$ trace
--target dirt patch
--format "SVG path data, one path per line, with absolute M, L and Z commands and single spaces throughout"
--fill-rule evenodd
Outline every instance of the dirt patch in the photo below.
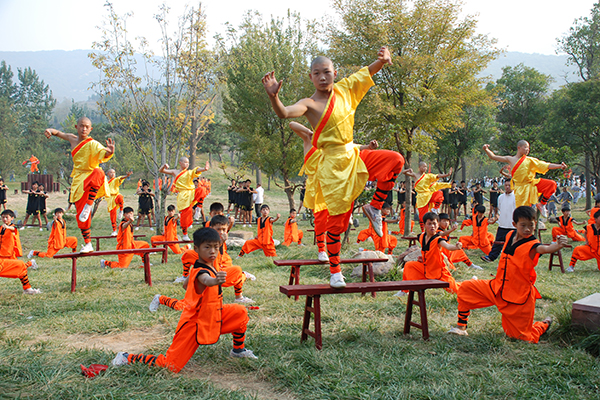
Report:
M 113 352 L 126 351 L 132 353 L 140 353 L 160 342 L 164 342 L 169 335 L 162 326 L 155 326 L 155 327 L 144 329 L 137 329 L 111 334 L 104 335 L 76 334 L 66 337 L 64 341 L 67 346 L 79 349 L 83 348 L 90 349 L 100 349 Z

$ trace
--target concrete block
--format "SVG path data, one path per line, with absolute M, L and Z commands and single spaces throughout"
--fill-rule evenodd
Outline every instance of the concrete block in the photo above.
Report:
M 577 326 L 581 326 L 592 332 L 600 330 L 600 293 L 595 293 L 582 299 L 578 300 L 573 303 L 572 314 L 572 325 Z

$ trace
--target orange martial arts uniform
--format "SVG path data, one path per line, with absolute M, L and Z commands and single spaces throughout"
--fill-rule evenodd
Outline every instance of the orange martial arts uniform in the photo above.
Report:
M 557 185 L 555 181 L 546 179 L 535 178 L 536 173 L 545 174 L 549 169 L 549 163 L 530 157 L 523 155 L 511 170 L 512 177 L 511 182 L 515 195 L 516 208 L 523 205 L 530 206 L 535 204 L 539 201 L 541 204 L 545 205 L 550 197 L 556 192 Z
M 476 215 L 473 212 L 471 219 L 463 221 L 464 226 L 473 226 L 473 231 L 471 236 L 463 236 L 459 238 L 460 243 L 462 243 L 464 249 L 481 249 L 487 256 L 491 250 L 494 239 L 494 235 L 488 232 L 488 219 L 484 216 L 482 219 L 478 220 Z
M 403 281 L 430 279 L 438 279 L 449 283 L 451 285 L 445 290 L 451 293 L 456 293 L 461 284 L 456 282 L 450 273 L 444 262 L 442 249 L 439 243 L 439 241 L 447 241 L 437 233 L 426 243 L 426 233 L 424 232 L 418 235 L 419 244 L 420 243 L 423 262 L 415 261 L 410 261 L 405 264 L 403 274 Z
M 558 218 L 559 227 L 552 227 L 552 235 L 553 241 L 556 241 L 557 236 L 561 235 L 565 235 L 574 241 L 585 241 L 585 238 L 578 233 L 574 228 L 573 223 L 573 218 L 569 217 L 565 219 L 564 215 Z
M 600 271 L 600 229 L 597 228 L 595 224 L 591 224 L 586 226 L 586 237 L 587 241 L 586 245 L 578 246 L 574 248 L 570 262 L 570 266 L 574 267 L 578 259 L 583 261 L 587 260 L 596 259 L 598 268 Z
M 270 216 L 265 218 L 262 217 L 257 220 L 257 234 L 256 238 L 246 241 L 243 246 L 239 254 L 240 257 L 244 255 L 260 249 L 262 249 L 265 256 L 270 257 L 277 257 L 275 246 L 273 239 L 273 230 Z
M 70 248 L 73 252 L 76 250 L 78 242 L 76 237 L 68 237 L 66 231 L 66 222 L 57 220 L 53 222 L 50 235 L 48 241 L 48 245 L 47 252 L 34 251 L 33 255 L 40 257 L 46 257 L 51 258 L 59 251 L 64 248 Z
M 424 226 L 423 221 L 423 216 L 433 208 L 439 209 L 443 201 L 443 193 L 440 189 L 451 188 L 451 183 L 438 182 L 438 178 L 436 174 L 429 173 L 425 173 L 415 182 L 415 186 L 414 188 L 417 193 L 416 207 L 419 215 L 419 220 L 422 231 Z
M 70 202 L 74 203 L 76 208 L 76 219 L 85 243 L 91 243 L 90 234 L 91 216 L 84 222 L 79 221 L 79 217 L 85 205 L 92 205 L 97 196 L 104 197 L 109 191 L 108 184 L 103 171 L 98 164 L 107 162 L 113 155 L 106 156 L 106 148 L 90 137 L 89 137 L 77 145 L 71 152 L 73 160 L 73 170 L 71 174 L 72 180 L 70 195 Z
M 25 271 L 25 275 L 12 276 L 16 274 L 20 274 L 21 262 L 27 270 L 32 264 L 32 261 L 24 262 L 16 259 L 22 256 L 22 250 L 19 231 L 13 223 L 9 226 L 16 228 L 13 230 L 7 229 L 4 227 L 0 227 L 0 263 L 5 266 L 0 268 L 0 277 L 15 278 L 15 277 L 21 279 L 24 289 L 27 289 L 31 287 L 28 281 L 26 270 Z M 10 274 L 5 276 L 2 273 Z
M 198 206 L 202 208 L 203 207 L 203 203 L 205 199 L 208 194 L 207 188 L 201 183 L 200 182 L 198 186 L 194 191 L 194 208 Z
M 595 219 L 594 216 L 596 212 L 600 211 L 600 207 L 595 207 L 590 210 L 588 225 L 590 224 L 594 224 L 595 223 Z
M 195 191 L 195 187 L 193 183 L 194 178 L 200 176 L 202 172 L 196 172 L 196 168 L 191 170 L 187 169 L 180 172 L 175 178 L 173 186 L 177 192 L 177 208 L 180 214 L 180 224 L 183 234 L 187 236 L 188 229 L 193 225 L 193 210 Z
M 158 241 L 177 241 L 177 219 L 174 217 L 168 217 L 168 216 L 164 218 L 164 235 L 156 235 L 151 237 L 151 243 Z M 178 243 L 170 244 L 169 247 L 175 254 L 181 254 L 182 251 Z
M 387 254 L 391 254 L 397 245 L 397 238 L 389 234 L 388 233 L 388 228 L 387 223 L 383 217 L 382 222 L 382 226 L 383 236 L 381 237 L 378 236 L 373 229 L 371 223 L 369 223 L 369 227 L 359 232 L 357 239 L 357 243 L 364 241 L 371 237 L 373 241 L 375 246 L 375 250 L 380 251 L 386 253 L 386 249 L 388 251 Z
M 284 240 L 283 245 L 288 246 L 293 242 L 299 243 L 300 245 L 303 237 L 303 231 L 298 228 L 297 222 L 290 223 L 293 218 L 289 217 L 286 222 L 284 228 Z
M 119 226 L 117 237 L 118 244 L 116 250 L 149 248 L 150 246 L 147 242 L 134 240 L 133 227 L 131 223 L 125 228 L 123 226 L 126 221 L 122 221 Z M 118 256 L 119 262 L 106 261 L 105 265 L 111 268 L 127 268 L 131 262 L 135 253 L 130 254 L 119 254 Z
M 4 259 L 0 258 L 0 277 L 5 278 L 15 278 L 20 279 L 24 290 L 30 289 L 31 287 L 28 277 L 27 270 L 28 266 L 27 264 L 31 265 L 31 263 L 26 263 L 20 260 L 12 259 Z
M 442 248 L 442 251 L 446 256 L 451 265 L 451 269 L 456 269 L 454 265 L 455 263 L 464 262 L 467 266 L 471 266 L 473 264 L 465 252 L 461 249 L 453 251 L 450 251 L 446 249 Z M 449 241 L 449 236 L 442 236 L 445 240 Z M 441 235 L 442 229 L 438 229 L 438 233 Z
M 535 310 L 535 301 L 541 297 L 534 285 L 537 277 L 535 270 L 540 255 L 534 249 L 541 243 L 533 236 L 520 240 L 513 244 L 512 239 L 516 232 L 512 231 L 507 234 L 495 278 L 491 280 L 470 280 L 462 282 L 458 292 L 458 326 L 467 326 L 470 310 L 488 307 L 495 305 L 502 316 L 502 326 L 507 336 L 517 339 L 535 343 L 539 342 L 539 337 L 549 328 L 545 322 L 533 322 Z
M 109 191 L 107 193 L 106 198 L 107 202 L 107 206 L 113 231 L 117 231 L 117 207 L 122 211 L 124 207 L 124 199 L 122 194 L 120 194 L 119 187 L 124 181 L 126 177 L 124 176 L 120 176 L 110 179 L 108 182 Z
M 404 207 L 403 207 L 400 212 L 400 218 L 398 223 L 399 225 L 399 231 L 394 231 L 391 233 L 395 234 L 404 235 L 405 231 L 405 217 L 406 213 Z M 412 232 L 414 228 L 415 222 L 414 220 L 411 220 L 411 232 Z
M 38 158 L 32 155 L 29 159 L 22 163 L 25 165 L 28 161 L 30 164 L 30 173 L 39 172 L 38 165 L 40 163 Z
M 223 304 L 223 298 L 221 285 L 206 287 L 202 290 L 197 278 L 200 274 L 207 274 L 214 278 L 219 270 L 217 265 L 212 267 L 197 261 L 190 271 L 189 281 L 184 300 L 186 305 L 183 310 L 171 345 L 165 355 L 127 354 L 128 363 L 142 363 L 168 368 L 172 371 L 177 373 L 183 368 L 194 354 L 199 345 L 207 345 L 216 343 L 221 335 L 232 333 L 234 349 L 243 349 L 247 324 L 249 319 L 246 308 L 239 304 Z

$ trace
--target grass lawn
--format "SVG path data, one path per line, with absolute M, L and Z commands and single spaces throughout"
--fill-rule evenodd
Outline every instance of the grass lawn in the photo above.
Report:
M 375 298 L 357 295 L 323 296 L 323 351 L 315 350 L 313 339 L 299 343 L 304 303 L 283 296 L 277 286 L 287 283 L 289 269 L 275 266 L 258 251 L 234 261 L 258 277 L 245 285 L 244 294 L 256 300 L 259 310 L 251 310 L 246 342 L 260 360 L 241 360 L 228 358 L 232 338 L 228 334 L 213 346 L 201 346 L 181 373 L 139 365 L 111 368 L 93 380 L 82 377 L 79 364 L 109 364 L 117 351 L 164 353 L 170 344 L 180 313 L 162 306 L 157 313 L 149 313 L 148 306 L 155 293 L 182 298 L 185 291 L 172 281 L 182 273 L 179 258 L 171 255 L 167 264 L 161 264 L 159 255 L 151 255 L 153 288 L 144 285 L 140 259 L 136 257 L 128 270 L 101 270 L 97 256 L 79 260 L 77 293 L 70 294 L 70 262 L 64 260 L 38 259 L 41 268 L 28 274 L 33 286 L 43 290 L 42 295 L 23 296 L 19 280 L 0 278 L 0 398 L 75 399 L 361 399 L 499 398 L 582 399 L 600 398 L 600 370 L 597 355 L 599 337 L 570 328 L 571 302 L 598 291 L 600 276 L 595 261 L 579 262 L 574 274 L 561 274 L 559 269 L 548 272 L 548 255 L 540 258 L 537 287 L 544 298 L 537 302 L 536 321 L 552 314 L 558 321 L 537 345 L 509 339 L 502 332 L 500 314 L 493 308 L 472 311 L 468 337 L 453 337 L 445 333 L 456 321 L 457 297 L 442 290 L 428 290 L 428 309 L 431 339 L 423 342 L 419 329 L 406 336 L 402 335 L 406 297 L 399 299 L 388 293 L 381 293 Z M 275 229 L 275 238 L 281 240 L 288 207 L 284 193 L 273 185 L 264 195 L 273 212 L 283 214 Z M 479 263 L 480 251 L 468 251 L 469 256 L 486 270 L 474 272 L 461 264 L 454 275 L 458 282 L 476 275 L 481 279 L 490 278 L 498 265 Z M 48 232 L 28 228 L 20 233 L 25 256 L 31 249 L 45 250 Z M 205 212 L 213 201 L 226 202 L 227 181 L 218 170 L 212 170 L 206 175 L 213 180 L 213 193 L 205 202 Z M 315 258 L 316 252 L 310 232 L 305 237 L 306 247 L 277 248 L 279 258 Z M 302 283 L 326 283 L 329 275 L 326 267 L 309 267 L 302 270 Z M 104 201 L 92 225 L 92 235 L 111 234 L 110 224 Z M 9 206 L 24 217 L 26 195 L 9 195 Z M 132 181 L 122 189 L 126 204 L 138 209 Z M 50 194 L 48 209 L 66 206 L 66 194 Z M 69 233 L 82 239 L 72 215 L 67 216 Z M 342 257 L 350 257 L 359 247 L 354 243 L 343 250 Z M 574 213 L 575 219 L 585 220 L 581 200 Z M 401 279 L 401 272 L 394 270 L 382 280 Z M 233 289 L 225 288 L 225 302 L 233 302 Z M 562 255 L 567 265 L 572 251 L 565 250 Z M 395 254 L 407 247 L 402 240 Z M 104 250 L 117 244 L 104 241 Z M 307 221 L 299 223 L 302 229 L 309 228 Z M 153 235 L 147 227 L 138 232 Z M 239 249 L 232 248 L 229 253 L 234 257 Z M 343 270 L 349 277 L 351 266 Z M 367 219 L 360 218 L 362 229 Z M 550 228 L 544 236 L 548 242 Z M 353 243 L 359 230 L 353 232 Z

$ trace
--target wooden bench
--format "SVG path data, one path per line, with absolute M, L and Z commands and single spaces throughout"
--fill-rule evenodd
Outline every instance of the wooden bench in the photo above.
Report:
M 154 248 L 161 245 L 163 246 L 165 250 L 168 250 L 168 245 L 177 244 L 193 244 L 193 240 L 186 241 L 182 240 L 180 241 L 155 241 L 150 244 Z M 162 263 L 166 263 L 168 261 L 168 257 L 167 255 L 168 251 L 165 251 L 163 254 Z
M 425 296 L 425 289 L 444 288 L 449 288 L 449 283 L 438 280 L 417 280 L 413 281 L 369 282 L 348 283 L 345 289 L 335 289 L 326 284 L 314 285 L 292 285 L 280 286 L 280 292 L 288 296 L 295 296 L 306 295 L 306 299 L 301 338 L 302 343 L 309 335 L 315 339 L 315 347 L 321 351 L 322 347 L 321 312 L 320 296 L 327 294 L 360 293 L 383 291 L 390 291 L 409 290 L 405 317 L 404 334 L 409 334 L 411 326 L 422 330 L 423 339 L 428 340 L 429 334 Z M 412 321 L 413 306 L 418 306 L 420 313 L 420 324 Z M 314 331 L 310 330 L 311 313 L 314 317 Z M 418 295 L 418 301 L 413 300 L 416 291 Z
M 409 242 L 409 248 L 416 244 L 418 240 L 418 237 L 414 236 L 402 236 L 401 239 L 410 241 Z
M 144 272 L 144 281 L 150 286 L 152 286 L 149 256 L 150 253 L 166 252 L 166 248 L 144 248 L 140 249 L 126 249 L 120 250 L 98 251 L 86 253 L 71 253 L 55 255 L 53 258 L 57 259 L 68 258 L 72 259 L 71 293 L 75 292 L 77 276 L 77 259 L 83 257 L 129 254 L 143 254 Z
M 299 277 L 300 273 L 300 266 L 317 265 L 329 265 L 327 261 L 323 262 L 318 260 L 273 260 L 274 264 L 278 266 L 289 266 L 291 267 L 288 285 L 299 285 L 300 283 Z M 362 281 L 366 282 L 367 274 L 370 282 L 374 282 L 374 278 L 373 263 L 382 262 L 388 262 L 388 258 L 373 258 L 369 259 L 341 259 L 340 264 L 363 264 Z M 295 301 L 297 301 L 300 295 L 295 295 Z M 375 292 L 372 292 L 372 297 L 375 297 Z
M 96 240 L 96 250 L 94 251 L 100 251 L 100 240 L 103 239 L 115 239 L 118 237 L 109 235 L 107 236 L 91 236 L 90 239 L 92 239 Z M 147 236 L 142 234 L 138 234 L 133 236 L 135 240 L 136 239 L 144 237 L 146 237 Z
M 316 245 L 317 243 L 315 231 L 315 229 L 307 229 L 307 232 L 312 232 L 313 234 L 313 245 Z M 350 237 L 349 234 L 346 240 L 347 244 L 350 244 Z M 350 231 L 356 231 L 356 228 L 351 228 Z
M 562 257 L 561 249 L 559 249 L 559 250 L 555 252 L 550 254 L 549 264 L 548 269 L 549 267 L 549 271 L 551 271 L 553 266 L 558 267 L 560 267 L 562 273 L 565 273 L 565 270 Z M 572 248 L 572 245 L 567 245 L 563 247 L 566 248 Z M 555 255 L 557 258 L 557 263 L 554 263 L 554 259 Z

